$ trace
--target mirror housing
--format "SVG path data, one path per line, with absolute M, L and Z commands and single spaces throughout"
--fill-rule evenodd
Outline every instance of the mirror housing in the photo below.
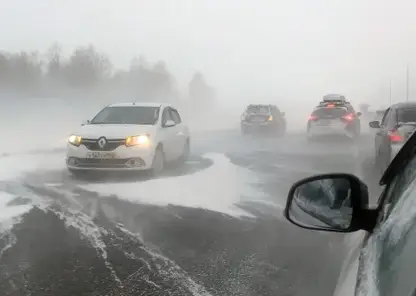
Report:
M 380 122 L 378 121 L 371 121 L 370 123 L 369 121 L 369 126 L 372 128 L 380 128 Z
M 343 173 L 336 173 L 332 174 L 325 174 L 309 177 L 296 182 L 290 189 L 284 213 L 285 218 L 293 224 L 306 229 L 334 232 L 342 232 L 346 233 L 361 230 L 372 231 L 376 225 L 378 210 L 374 209 L 369 209 L 369 198 L 367 186 L 354 175 Z
M 176 125 L 176 123 L 172 120 L 168 120 L 164 123 L 164 127 L 172 127 Z
M 86 120 L 82 122 L 81 125 L 81 126 L 88 125 L 90 122 L 90 120 Z

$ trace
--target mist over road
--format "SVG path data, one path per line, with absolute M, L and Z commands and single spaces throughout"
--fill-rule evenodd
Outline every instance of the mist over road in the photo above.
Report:
M 313 174 L 333 171 L 354 173 L 365 179 L 370 155 L 371 138 L 364 135 L 358 143 L 345 142 L 308 144 L 302 133 L 291 133 L 280 139 L 275 138 L 240 135 L 239 130 L 232 129 L 220 131 L 197 133 L 192 138 L 193 156 L 183 167 L 172 166 L 162 177 L 151 180 L 146 175 L 132 176 L 103 176 L 76 181 L 64 168 L 64 153 L 60 151 L 20 156 L 11 155 L 0 159 L 9 166 L 26 162 L 26 169 L 15 178 L 1 177 L 0 190 L 10 199 L 5 209 L 34 205 L 14 225 L 2 226 L 6 230 L 0 238 L 0 289 L 8 295 L 119 295 L 253 295 L 331 295 L 343 257 L 342 246 L 344 235 L 304 231 L 290 224 L 281 217 L 289 186 L 296 180 Z M 27 168 L 27 164 L 33 161 L 37 164 Z

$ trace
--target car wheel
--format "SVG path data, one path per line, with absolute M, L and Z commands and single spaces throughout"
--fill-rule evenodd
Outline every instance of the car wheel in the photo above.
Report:
M 153 175 L 157 175 L 161 172 L 163 171 L 165 162 L 163 150 L 161 146 L 158 146 L 156 149 L 154 157 L 152 163 L 151 172 Z
M 182 154 L 180 158 L 180 161 L 183 162 L 187 161 L 189 159 L 190 153 L 190 143 L 189 139 L 188 139 L 185 144 L 183 150 Z

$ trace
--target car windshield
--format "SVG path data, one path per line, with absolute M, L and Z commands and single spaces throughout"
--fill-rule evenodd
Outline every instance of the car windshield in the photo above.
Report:
M 159 115 L 159 107 L 128 106 L 106 107 L 101 111 L 92 119 L 91 124 L 123 124 L 146 125 L 153 125 L 157 122 Z
M 312 115 L 319 117 L 341 117 L 347 114 L 347 110 L 343 108 L 320 108 L 313 111 Z
M 251 105 L 253 106 L 249 106 L 247 110 L 248 113 L 267 113 L 269 112 L 269 108 L 268 106 L 256 105 Z
M 408 108 L 404 109 L 399 109 L 398 112 L 398 122 L 416 122 L 416 108 Z

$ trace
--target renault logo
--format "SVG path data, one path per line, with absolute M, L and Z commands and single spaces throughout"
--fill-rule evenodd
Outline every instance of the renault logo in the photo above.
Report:
M 105 146 L 107 142 L 107 141 L 104 137 L 100 137 L 102 138 L 99 138 L 97 142 L 100 148 L 103 149 Z

